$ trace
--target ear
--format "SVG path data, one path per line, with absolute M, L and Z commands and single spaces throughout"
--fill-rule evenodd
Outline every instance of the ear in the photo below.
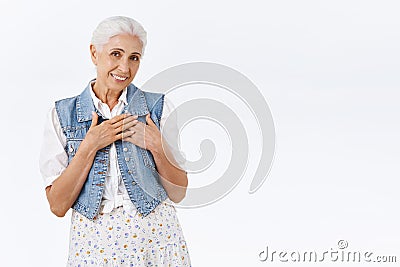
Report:
M 91 57 L 93 64 L 97 66 L 97 60 L 98 56 L 97 51 L 94 45 L 92 44 L 90 44 L 90 51 Z

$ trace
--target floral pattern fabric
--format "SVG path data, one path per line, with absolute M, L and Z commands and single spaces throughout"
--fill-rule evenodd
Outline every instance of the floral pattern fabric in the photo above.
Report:
M 185 239 L 177 217 L 175 207 L 164 202 L 154 209 L 150 214 L 145 217 L 138 213 L 134 216 L 130 215 L 121 207 L 115 208 L 109 213 L 100 213 L 93 222 L 74 210 L 73 209 L 71 220 L 69 251 L 67 266 L 81 267 L 88 266 L 124 266 L 180 266 L 191 266 L 189 255 Z

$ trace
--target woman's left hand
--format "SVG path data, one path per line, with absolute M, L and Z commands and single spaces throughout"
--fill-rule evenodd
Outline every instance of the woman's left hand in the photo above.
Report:
M 162 184 L 171 200 L 176 203 L 180 202 L 185 196 L 188 183 L 186 172 L 179 168 L 168 159 L 166 154 L 170 153 L 167 145 L 165 151 L 162 145 L 161 132 L 152 120 L 149 114 L 146 117 L 146 123 L 139 122 L 125 131 L 133 132 L 136 132 L 127 137 L 123 137 L 123 141 L 128 141 L 144 149 L 148 150 L 152 153 L 160 179 L 161 184 Z
M 146 122 L 147 124 L 140 122 L 126 130 L 129 131 L 134 131 L 134 134 L 123 138 L 124 141 L 130 142 L 144 149 L 150 150 L 151 152 L 157 151 L 162 147 L 161 142 L 161 134 L 158 128 L 152 120 L 149 113 L 146 116 Z

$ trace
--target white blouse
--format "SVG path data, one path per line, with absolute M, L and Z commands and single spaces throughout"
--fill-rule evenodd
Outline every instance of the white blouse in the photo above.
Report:
M 68 156 L 64 148 L 66 144 L 66 138 L 61 128 L 55 107 L 53 106 L 47 116 L 45 125 L 43 142 L 39 160 L 40 171 L 44 180 L 44 186 L 46 187 L 52 184 L 68 166 Z M 106 176 L 105 185 L 100 212 L 104 213 L 108 213 L 117 207 L 122 206 L 127 213 L 133 216 L 138 212 L 130 199 L 122 179 L 117 160 L 117 156 L 115 144 L 113 143 L 110 149 L 110 157 L 108 169 Z M 176 116 L 169 118 L 171 113 L 175 108 L 165 95 L 162 114 L 160 122 L 160 128 L 162 132 L 164 140 L 169 144 L 171 152 L 180 168 L 184 169 L 185 160 L 182 156 L 178 146 L 171 146 L 171 144 L 179 144 L 179 140 L 172 142 L 171 141 L 178 136 L 178 132 L 176 120 Z M 96 97 L 92 89 L 90 92 L 95 106 L 98 110 L 105 118 L 110 119 L 122 113 L 124 107 L 128 104 L 126 99 L 127 89 L 125 88 L 119 98 L 117 105 L 110 111 L 109 106 Z M 168 125 L 165 124 L 168 117 Z

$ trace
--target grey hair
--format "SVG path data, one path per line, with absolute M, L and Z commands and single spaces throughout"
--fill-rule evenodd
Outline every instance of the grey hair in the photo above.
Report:
M 100 22 L 96 29 L 94 31 L 92 37 L 91 42 L 98 50 L 102 50 L 102 47 L 114 36 L 121 34 L 130 34 L 138 37 L 142 44 L 142 57 L 147 43 L 147 34 L 143 27 L 140 23 L 133 19 L 128 17 L 116 16 L 107 18 Z

